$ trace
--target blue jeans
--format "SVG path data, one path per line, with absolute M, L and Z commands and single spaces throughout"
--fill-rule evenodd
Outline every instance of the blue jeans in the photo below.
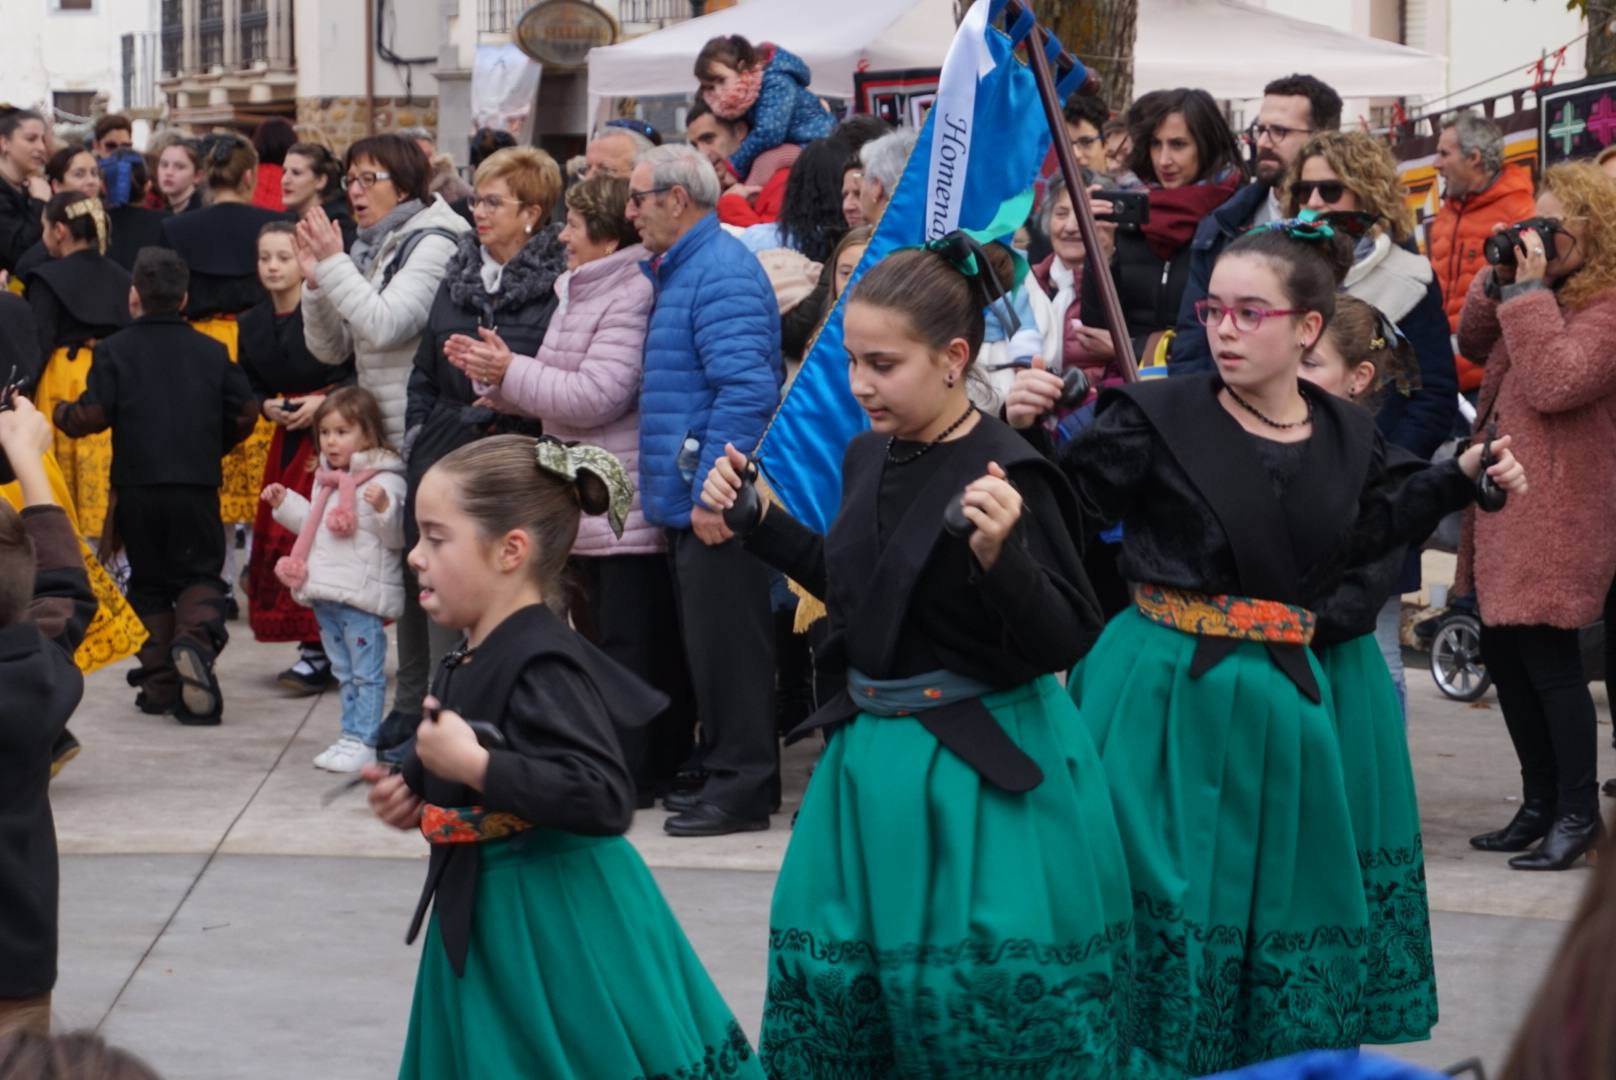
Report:
M 1406 681 L 1400 636 L 1402 597 L 1398 595 L 1389 599 L 1378 614 L 1375 637 L 1384 656 L 1400 701 L 1405 727 L 1407 722 L 1407 698 Z
M 321 601 L 312 606 L 321 632 L 321 641 L 340 687 L 342 733 L 374 748 L 384 713 L 386 638 L 383 620 L 379 617 L 339 603 Z

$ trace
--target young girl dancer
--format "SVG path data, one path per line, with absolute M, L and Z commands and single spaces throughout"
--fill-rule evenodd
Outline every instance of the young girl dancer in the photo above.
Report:
M 51 257 L 26 274 L 27 296 L 38 325 L 42 355 L 48 357 L 34 395 L 36 407 L 48 418 L 59 401 L 76 401 L 86 388 L 95 342 L 129 323 L 130 274 L 105 256 L 110 232 L 100 201 L 73 190 L 54 194 L 44 210 L 44 246 Z M 54 453 L 70 492 L 78 527 L 94 541 L 100 541 L 105 523 L 110 486 L 111 434 L 105 432 L 76 441 L 56 434 Z
M 414 941 L 430 902 L 432 907 L 400 1077 L 467 1080 L 484 1077 L 762 1077 L 757 1059 L 674 919 L 643 862 L 622 835 L 632 819 L 635 792 L 613 732 L 613 722 L 645 724 L 667 701 L 570 629 L 565 620 L 561 577 L 583 511 L 606 514 L 620 530 L 632 493 L 621 464 L 601 449 L 504 434 L 476 441 L 442 458 L 423 478 L 415 504 L 422 538 L 410 554 L 428 616 L 466 635 L 465 647 L 446 656 L 401 776 L 370 766 L 371 806 L 391 826 L 420 830 L 432 846 L 427 881 L 408 939 Z
M 1438 1012 L 1418 806 L 1401 702 L 1374 634 L 1378 612 L 1396 592 L 1407 548 L 1399 545 L 1368 565 L 1350 568 L 1333 591 L 1317 605 L 1318 622 L 1311 648 L 1325 675 L 1336 722 L 1346 789 L 1369 919 L 1363 1041 L 1382 1044 L 1428 1039 Z M 1318 344 L 1302 363 L 1299 376 L 1335 396 L 1375 410 L 1381 395 L 1418 372 L 1413 349 L 1389 319 L 1363 300 L 1342 294 Z M 1387 466 L 1404 477 L 1436 467 L 1388 442 Z M 1497 450 L 1504 468 L 1494 478 L 1507 490 L 1525 490 L 1525 472 L 1507 449 Z M 1474 488 L 1456 491 L 1450 511 L 1470 503 Z M 1483 447 L 1476 444 L 1465 453 L 1478 459 Z
M 1349 566 L 1361 565 L 1433 527 L 1443 507 L 1467 496 L 1481 455 L 1401 480 L 1389 472 L 1371 416 L 1299 380 L 1298 373 L 1335 308 L 1337 280 L 1350 263 L 1350 242 L 1323 221 L 1294 221 L 1251 232 L 1231 245 L 1215 266 L 1208 296 L 1200 306 L 1218 372 L 1143 383 L 1103 394 L 1094 427 L 1062 449 L 1062 462 L 1093 525 L 1125 522 L 1121 574 L 1135 585 L 1135 605 L 1114 618 L 1070 681 L 1072 695 L 1101 753 L 1121 832 L 1134 896 L 1133 1075 L 1172 1077 L 1204 1074 L 1307 1049 L 1357 1046 L 1366 1036 L 1364 1008 L 1368 922 L 1338 740 L 1319 667 L 1309 651 L 1318 600 Z M 1034 371 L 1017 380 L 1007 415 L 1027 427 L 1057 399 L 1050 375 Z
M 297 535 L 292 551 L 278 560 L 273 571 L 298 602 L 313 607 L 326 655 L 342 691 L 341 737 L 313 760 L 317 767 L 348 774 L 375 760 L 376 741 L 383 715 L 386 649 L 385 620 L 396 619 L 403 610 L 402 550 L 404 543 L 402 519 L 405 490 L 402 459 L 384 442 L 384 424 L 378 402 L 361 387 L 343 387 L 326 397 L 313 417 L 320 444 L 320 469 L 314 476 L 312 500 L 278 482 L 263 488 L 262 500 L 274 509 L 274 521 Z
M 826 602 L 831 631 L 821 662 L 846 669 L 846 688 L 808 722 L 831 733 L 811 780 L 774 893 L 762 1057 L 773 1076 L 1124 1076 L 1131 920 L 1125 864 L 1095 749 L 1054 676 L 1086 652 L 1102 623 L 1071 537 L 1080 535 L 1072 493 L 1057 472 L 1006 426 L 972 407 L 965 386 L 984 333 L 986 262 L 955 236 L 954 261 L 933 250 L 899 251 L 870 270 L 854 288 L 844 319 L 852 388 L 873 426 L 846 450 L 842 507 L 827 537 L 815 535 L 777 506 L 766 506 L 755 526 L 736 520 L 751 551 Z M 705 480 L 703 501 L 733 516 L 743 458 L 731 449 Z M 944 531 L 944 512 L 962 504 L 970 539 Z
M 264 467 L 261 487 L 279 483 L 305 497 L 310 496 L 315 475 L 311 465 L 318 452 L 314 436 L 314 417 L 330 388 L 353 382 L 353 365 L 325 366 L 306 349 L 301 307 L 302 273 L 293 248 L 293 223 L 272 222 L 262 227 L 258 240 L 258 275 L 269 297 L 239 317 L 239 361 L 259 402 L 261 415 L 275 425 Z M 294 536 L 274 525 L 272 508 L 261 502 L 255 518 L 247 578 L 248 618 L 255 638 L 263 642 L 299 642 L 299 660 L 276 678 L 279 685 L 303 693 L 317 693 L 333 683 L 330 665 L 320 642 L 320 629 L 311 610 L 295 602 L 273 572 L 276 561 L 290 553 Z

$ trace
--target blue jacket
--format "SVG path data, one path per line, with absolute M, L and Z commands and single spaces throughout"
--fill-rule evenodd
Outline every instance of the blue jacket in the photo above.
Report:
M 1181 298 L 1175 335 L 1168 358 L 1169 375 L 1175 375 L 1212 370 L 1213 363 L 1205 329 L 1195 317 L 1194 305 L 1206 297 L 1213 268 L 1224 248 L 1250 224 L 1269 196 L 1270 187 L 1259 183 L 1250 183 L 1241 187 L 1227 200 L 1199 223 L 1191 245 L 1189 275 Z
M 727 441 L 746 453 L 753 450 L 779 403 L 783 369 L 780 347 L 780 316 L 774 293 L 761 264 L 740 242 L 721 230 L 716 214 L 708 214 L 658 259 L 641 264 L 659 290 L 646 335 L 640 407 L 640 487 L 644 516 L 654 525 L 688 530 L 691 509 L 707 475 Z M 702 443 L 698 466 L 688 481 L 681 473 L 677 460 L 687 435 Z
M 787 50 L 774 46 L 773 56 L 766 66 L 758 96 L 746 118 L 751 127 L 748 135 L 731 155 L 729 161 L 736 176 L 745 180 L 757 155 L 785 143 L 804 144 L 831 134 L 835 127 L 835 119 L 808 88 L 812 75 L 805 62 Z

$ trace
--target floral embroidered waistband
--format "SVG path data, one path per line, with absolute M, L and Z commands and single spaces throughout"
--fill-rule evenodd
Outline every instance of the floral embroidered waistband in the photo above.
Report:
M 490 812 L 481 807 L 444 807 L 428 804 L 423 807 L 420 829 L 426 840 L 433 844 L 477 843 L 505 838 L 533 828 L 530 823 L 512 814 L 501 812 Z
M 1316 616 L 1309 610 L 1277 601 L 1227 595 L 1210 595 L 1154 585 L 1140 585 L 1135 587 L 1134 600 L 1140 612 L 1151 621 L 1194 635 L 1300 645 L 1309 645 L 1315 632 Z
M 957 673 L 941 670 L 901 679 L 874 679 L 850 667 L 848 671 L 848 691 L 854 703 L 861 711 L 878 716 L 901 717 L 979 697 L 991 692 L 993 687 Z

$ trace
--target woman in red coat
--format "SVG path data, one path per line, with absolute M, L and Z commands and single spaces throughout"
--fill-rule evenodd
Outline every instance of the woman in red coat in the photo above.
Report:
M 1595 846 L 1602 834 L 1595 771 L 1597 748 L 1595 712 L 1581 664 L 1578 629 L 1599 619 L 1616 565 L 1616 375 L 1616 187 L 1591 163 L 1576 163 L 1549 169 L 1535 212 L 1560 223 L 1551 236 L 1525 229 L 1516 266 L 1498 266 L 1475 277 L 1461 315 L 1458 344 L 1467 356 L 1486 359 L 1477 425 L 1495 418 L 1509 427 L 1514 451 L 1532 470 L 1533 486 L 1492 515 L 1470 512 L 1461 546 L 1457 590 L 1475 589 L 1482 616 L 1482 652 L 1522 768 L 1524 802 L 1508 826 L 1470 840 L 1481 851 L 1527 852 L 1509 860 L 1512 867 L 1527 870 L 1565 870 Z

